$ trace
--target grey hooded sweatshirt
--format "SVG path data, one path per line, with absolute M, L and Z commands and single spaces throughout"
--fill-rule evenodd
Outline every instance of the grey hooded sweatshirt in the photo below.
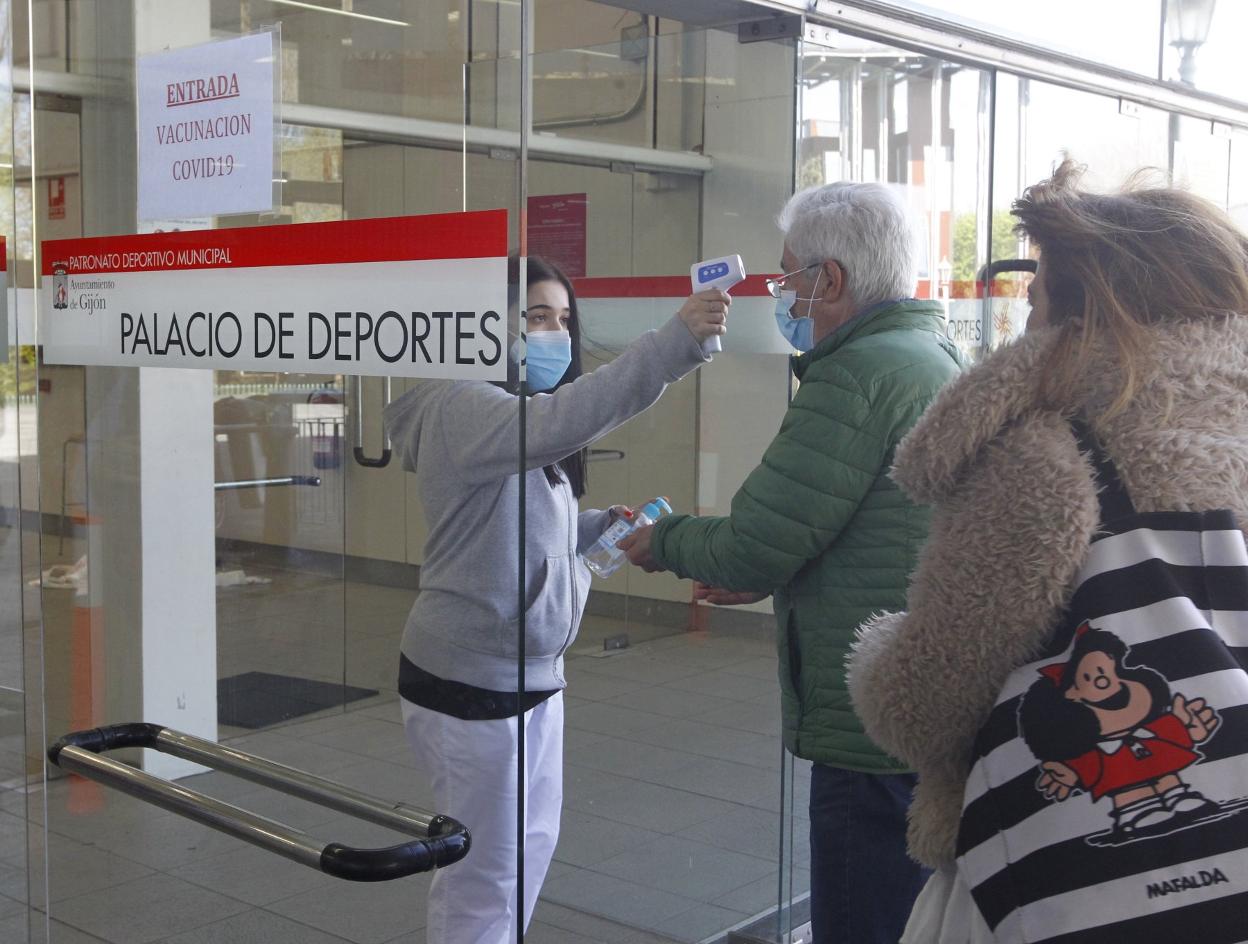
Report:
M 424 381 L 385 408 L 384 423 L 405 470 L 418 472 L 418 490 L 429 528 L 420 580 L 422 588 L 408 618 L 400 649 L 413 664 L 438 677 L 496 691 L 516 691 L 518 680 L 519 409 L 516 395 L 484 381 Z M 579 512 L 568 482 L 552 487 L 542 469 L 581 449 L 655 403 L 665 388 L 708 360 L 688 327 L 675 317 L 662 328 L 644 333 L 613 361 L 550 393 L 531 396 L 527 408 L 525 559 L 525 688 L 529 691 L 564 689 L 563 657 L 579 629 L 591 575 L 579 557 L 607 527 L 608 511 Z

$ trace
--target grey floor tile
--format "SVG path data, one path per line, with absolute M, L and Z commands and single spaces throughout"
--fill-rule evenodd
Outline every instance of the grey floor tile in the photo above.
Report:
M 655 682 L 651 680 L 642 681 L 594 672 L 599 660 L 581 659 L 569 659 L 566 664 L 566 674 L 568 681 L 568 692 L 577 698 L 587 701 L 601 701 L 653 686 Z M 592 661 L 593 665 L 585 666 Z
M 24 913 L 0 918 L 0 939 L 8 944 L 25 944 L 29 940 L 28 933 L 28 918 Z
M 402 723 L 402 714 L 398 698 L 393 692 L 383 692 L 372 699 L 365 700 L 357 705 L 348 706 L 347 716 L 363 715 L 378 720 Z
M 375 884 L 337 882 L 329 888 L 310 891 L 267 906 L 267 910 L 283 915 L 295 921 L 359 944 L 381 944 L 424 927 L 428 881 L 424 876 Z
M 729 706 L 694 716 L 692 720 L 770 736 L 778 740 L 781 735 L 780 709 L 778 702 L 763 704 L 756 700 L 732 702 Z
M 735 809 L 734 805 L 688 792 L 651 784 L 635 782 L 595 797 L 565 800 L 565 806 L 598 816 L 662 833 L 674 833 Z
M 674 772 L 689 764 L 689 757 L 682 753 L 629 740 L 609 738 L 587 746 L 570 750 L 565 748 L 565 761 L 579 766 L 652 782 L 664 782 L 662 775 Z
M 546 883 L 543 894 L 549 901 L 636 927 L 648 927 L 651 922 L 673 917 L 694 907 L 697 902 L 651 887 L 632 883 L 610 876 L 587 870 L 578 871 Z M 647 916 L 647 924 L 640 924 L 639 916 Z
M 778 796 L 780 791 L 779 772 L 748 765 L 704 757 L 686 758 L 683 767 L 657 769 L 646 777 L 649 781 L 730 802 L 753 806 L 759 797 L 773 793 Z
M 635 926 L 609 920 L 574 907 L 566 907 L 543 896 L 534 911 L 533 923 L 540 923 L 579 935 L 583 939 L 604 944 L 622 944 L 633 941 L 637 933 Z
M 25 862 L 11 863 L 0 863 L 0 894 L 12 899 L 23 902 L 30 900 L 28 871 Z
M 735 807 L 731 812 L 705 821 L 681 831 L 678 835 L 725 849 L 756 857 L 759 861 L 771 863 L 773 869 L 777 865 L 780 853 L 780 841 L 781 817 L 778 813 L 745 807 Z M 792 853 L 797 864 L 804 866 L 809 863 L 808 823 L 804 818 L 794 823 L 792 833 Z
M 280 791 L 251 784 L 252 791 L 229 801 L 234 805 L 253 813 L 308 832 L 316 832 L 316 827 L 340 816 L 338 812 L 330 808 L 294 797 Z
M 267 731 L 230 740 L 228 744 L 236 749 L 257 755 L 265 759 L 322 776 L 327 776 L 334 771 L 358 762 L 359 755 L 316 744 L 304 739 Z
M 340 729 L 353 723 L 356 719 L 341 706 L 337 706 L 327 711 L 304 716 L 299 719 L 279 724 L 269 729 L 275 733 L 290 737 L 303 738 Z
M 583 801 L 596 798 L 632 783 L 632 779 L 615 774 L 565 762 L 564 773 L 564 798 L 566 807 L 571 801 Z
M 11 898 L 6 895 L 0 894 L 0 919 L 10 917 L 16 914 L 26 914 L 27 906 L 24 901 Z
M 775 864 L 757 858 L 688 839 L 661 836 L 595 865 L 594 871 L 666 891 L 691 900 L 709 903 L 735 889 L 757 880 L 775 870 Z
M 263 910 L 255 909 L 197 929 L 167 938 L 163 944 L 344 944 L 346 939 L 317 930 Z
M 145 944 L 201 927 L 247 910 L 246 904 L 168 876 L 160 875 L 145 878 L 73 898 L 54 906 L 52 914 L 60 921 L 116 944 Z
M 240 798 L 258 790 L 256 783 L 239 777 L 218 771 L 210 771 L 183 778 L 178 781 L 180 785 L 223 801 L 234 804 Z
M 669 685 L 660 685 L 608 699 L 606 703 L 666 716 L 670 718 L 683 718 L 710 715 L 735 703 L 729 699 L 680 689 L 677 682 Z
M 426 776 L 412 767 L 381 760 L 361 760 L 349 767 L 335 771 L 329 778 L 383 800 L 403 802 L 427 808 L 431 802 L 431 790 Z
M 588 731 L 567 726 L 565 722 L 564 735 L 564 748 L 566 752 L 598 743 L 610 736 L 602 733 Z
M 308 740 L 341 751 L 409 766 L 413 763 L 411 750 L 405 738 L 403 725 L 398 717 L 388 722 L 364 716 L 352 719 L 331 731 L 303 735 Z
M 247 848 L 243 842 L 187 819 L 171 814 L 156 813 L 141 822 L 124 824 L 96 823 L 96 830 L 81 830 L 71 837 L 95 846 L 101 850 L 157 870 L 167 870 L 206 856 L 213 856 Z
M 0 849 L 16 851 L 26 847 L 28 824 L 24 816 L 6 812 L 0 812 Z
M 735 663 L 727 667 L 688 677 L 671 684 L 677 686 L 686 691 L 709 695 L 730 700 L 750 700 L 778 691 L 778 684 L 774 671 L 771 678 L 765 679 L 749 674 L 743 674 L 731 671 Z
M 599 939 L 591 938 L 557 926 L 534 920 L 530 925 L 524 936 L 525 944 L 600 944 Z
M 700 756 L 732 761 L 771 770 L 778 772 L 782 753 L 781 741 L 774 735 L 762 734 L 725 727 L 705 721 L 674 720 L 668 724 L 639 732 L 632 736 L 635 740 L 682 753 L 689 757 Z
M 743 911 L 752 916 L 774 911 L 781 896 L 780 873 L 776 871 L 764 877 L 731 892 L 715 900 L 715 904 L 738 911 Z M 810 874 L 808 869 L 799 868 L 794 869 L 790 882 L 787 871 L 784 888 L 785 901 L 808 894 L 810 886 Z
M 565 723 L 568 727 L 616 737 L 627 738 L 644 731 L 668 724 L 670 719 L 652 713 L 601 703 L 596 703 L 565 714 Z
M 54 902 L 122 884 L 153 874 L 151 869 L 134 861 L 88 844 L 52 834 L 47 845 L 48 853 L 49 897 Z
M 221 856 L 196 860 L 169 872 L 172 876 L 253 905 L 264 905 L 315 889 L 329 887 L 335 880 L 320 872 L 254 847 Z
M 706 668 L 670 660 L 664 652 L 646 653 L 643 646 L 601 658 L 585 658 L 585 662 L 592 662 L 592 666 L 584 667 L 596 674 L 648 685 L 655 685 L 698 674 Z M 593 697 L 577 689 L 577 697 Z
M 598 817 L 575 810 L 567 809 L 563 812 L 559 842 L 555 855 L 555 860 L 577 866 L 591 867 L 620 853 L 637 847 L 660 837 L 660 833 Z
M 48 924 L 48 944 L 101 944 L 105 939 L 87 933 L 57 920 L 53 919 Z M 32 941 L 43 942 L 42 930 L 38 930 L 32 937 Z
M 713 936 L 718 936 L 746 921 L 750 916 L 745 913 L 712 905 L 702 904 L 670 918 L 656 919 L 643 918 L 641 923 L 672 939 L 690 944 L 695 944 Z
M 749 676 L 776 684 L 777 674 L 777 663 L 775 655 L 761 655 L 757 657 L 736 663 L 724 670 L 730 673 Z

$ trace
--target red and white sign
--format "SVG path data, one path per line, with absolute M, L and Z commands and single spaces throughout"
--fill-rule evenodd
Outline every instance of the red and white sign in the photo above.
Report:
M 507 366 L 507 218 L 504 210 L 465 213 L 43 242 L 40 333 L 47 363 L 168 367 L 504 380 Z
M 48 220 L 64 220 L 66 216 L 66 182 L 64 176 L 48 178 Z
M 554 262 L 571 278 L 583 277 L 586 273 L 587 239 L 587 193 L 554 195 L 537 195 L 528 197 L 527 232 L 529 252 Z
M 273 209 L 275 168 L 275 78 L 279 48 L 276 31 L 267 31 L 140 57 L 137 66 L 137 87 L 140 220 L 266 211 Z

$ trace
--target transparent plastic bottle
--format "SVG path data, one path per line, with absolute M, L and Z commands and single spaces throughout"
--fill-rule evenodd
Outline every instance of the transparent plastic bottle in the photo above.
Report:
M 616 571 L 625 560 L 625 553 L 615 545 L 635 529 L 652 524 L 664 514 L 672 514 L 672 508 L 665 497 L 657 497 L 645 505 L 630 518 L 621 517 L 611 524 L 583 556 L 584 561 L 591 571 L 600 577 L 606 578 Z

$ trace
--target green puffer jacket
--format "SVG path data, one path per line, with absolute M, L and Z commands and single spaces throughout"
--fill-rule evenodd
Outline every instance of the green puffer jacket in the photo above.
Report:
M 842 326 L 793 363 L 800 384 L 774 441 L 733 499 L 729 517 L 672 516 L 656 523 L 651 549 L 658 563 L 680 576 L 733 590 L 775 593 L 785 744 L 793 753 L 816 762 L 859 771 L 894 772 L 905 768 L 869 741 L 849 702 L 844 663 L 857 626 L 878 611 L 904 609 L 908 580 L 928 531 L 928 511 L 909 502 L 889 477 L 895 446 L 962 365 L 956 347 L 944 337 L 944 310 L 935 302 L 908 300 L 877 307 Z

